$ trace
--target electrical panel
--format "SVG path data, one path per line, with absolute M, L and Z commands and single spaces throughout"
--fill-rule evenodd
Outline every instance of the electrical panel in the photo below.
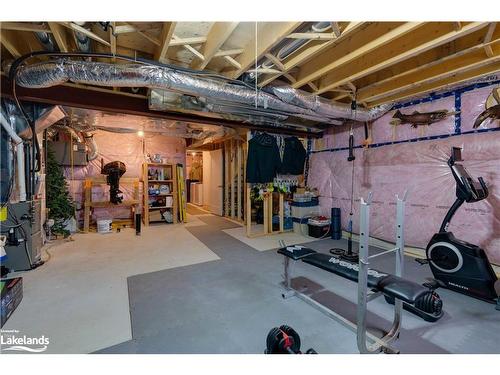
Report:
M 47 142 L 52 151 L 54 152 L 56 160 L 59 165 L 66 166 L 86 166 L 88 163 L 85 144 L 80 142 L 72 142 L 74 143 L 57 141 L 58 142 Z

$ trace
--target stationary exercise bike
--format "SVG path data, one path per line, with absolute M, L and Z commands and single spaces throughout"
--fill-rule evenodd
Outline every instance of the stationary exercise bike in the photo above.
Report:
M 488 197 L 488 189 L 481 176 L 476 182 L 459 162 L 463 161 L 460 147 L 453 147 L 451 156 L 447 162 L 456 181 L 456 199 L 444 218 L 438 233 L 434 234 L 426 249 L 427 259 L 436 282 L 436 286 L 440 286 L 478 299 L 497 304 L 496 309 L 500 311 L 500 299 L 497 291 L 500 287 L 497 277 L 490 263 L 484 250 L 478 246 L 456 238 L 452 232 L 448 232 L 449 223 L 456 212 L 464 202 L 470 203 L 480 201 Z

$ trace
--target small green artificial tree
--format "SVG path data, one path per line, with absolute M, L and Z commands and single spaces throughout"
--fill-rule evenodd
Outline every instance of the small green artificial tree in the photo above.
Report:
M 61 234 L 66 237 L 70 234 L 69 231 L 64 228 L 66 220 L 67 220 L 74 216 L 74 207 L 73 202 L 69 194 L 67 186 L 67 182 L 64 176 L 62 167 L 56 161 L 54 152 L 48 147 L 46 170 L 46 204 L 49 211 L 49 219 L 54 219 L 54 224 L 52 227 L 52 233 Z

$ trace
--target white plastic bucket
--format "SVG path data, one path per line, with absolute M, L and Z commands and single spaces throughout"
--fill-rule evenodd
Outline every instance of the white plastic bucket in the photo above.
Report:
M 97 232 L 100 233 L 109 233 L 111 232 L 111 228 L 112 220 L 108 219 L 104 219 L 106 220 L 97 220 Z

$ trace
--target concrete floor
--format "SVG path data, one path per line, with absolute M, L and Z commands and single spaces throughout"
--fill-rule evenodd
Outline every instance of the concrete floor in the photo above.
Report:
M 24 274 L 24 297 L 20 305 L 7 322 L 3 329 L 8 330 L 14 329 L 29 336 L 39 336 L 43 334 L 51 340 L 46 353 L 87 353 L 132 339 L 127 284 L 127 277 L 138 274 L 179 267 L 220 259 L 217 255 L 188 231 L 188 227 L 204 226 L 208 225 L 196 217 L 190 215 L 188 224 L 166 225 L 161 224 L 142 228 L 142 236 L 136 236 L 134 229 L 124 229 L 120 233 L 100 234 L 94 233 L 73 235 L 75 241 L 68 241 L 50 249 L 51 259 L 39 268 Z
M 132 230 L 110 235 L 89 234 L 76 236 L 76 241 L 66 243 L 52 250 L 52 258 L 46 265 L 25 275 L 25 298 L 4 329 L 17 329 L 27 335 L 45 334 L 51 338 L 49 353 L 263 353 L 267 331 L 274 326 L 288 323 L 301 334 L 304 348 L 313 347 L 320 353 L 357 353 L 355 334 L 298 299 L 282 300 L 281 293 L 282 258 L 274 251 L 265 251 L 269 244 L 258 239 L 240 239 L 242 227 L 214 215 L 189 216 L 189 223 L 182 225 L 161 225 L 144 229 L 142 236 L 136 237 Z M 445 290 L 439 290 L 444 302 L 445 315 L 438 323 L 427 323 L 405 312 L 402 333 L 398 345 L 403 353 L 500 353 L 500 313 L 491 305 Z M 313 298 L 341 312 L 346 318 L 354 320 L 356 289 L 353 283 L 299 262 L 295 270 L 297 285 L 306 285 L 319 291 Z M 380 333 L 390 325 L 391 307 L 380 298 L 370 303 L 369 325 L 374 333 Z M 421 283 L 431 274 L 427 267 L 419 266 L 411 257 L 405 257 L 406 277 Z M 327 252 L 330 247 L 345 247 L 345 241 L 321 240 L 307 244 L 313 249 Z M 390 258 L 375 258 L 373 267 L 390 272 L 393 266 Z M 298 240 L 288 233 L 284 239 L 288 244 Z

